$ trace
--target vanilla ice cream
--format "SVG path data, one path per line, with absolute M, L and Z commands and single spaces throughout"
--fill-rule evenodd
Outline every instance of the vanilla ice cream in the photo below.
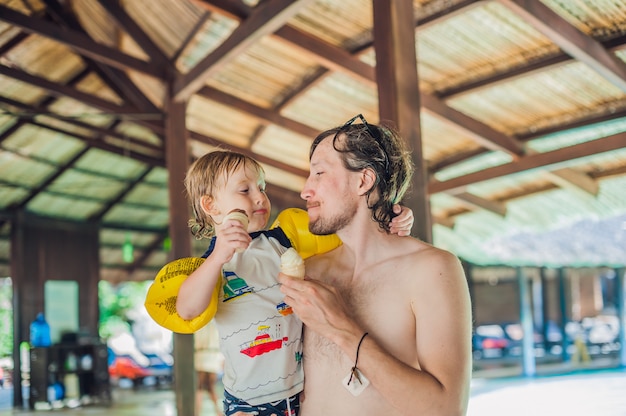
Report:
M 230 212 L 225 216 L 223 221 L 234 220 L 238 221 L 242 224 L 243 228 L 247 231 L 249 221 L 248 217 L 244 211 L 242 210 L 237 210 L 237 209 Z M 246 250 L 243 248 L 241 248 L 236 250 L 236 252 L 241 253 Z
M 302 258 L 294 248 L 290 248 L 282 254 L 280 267 L 282 273 L 294 277 L 300 278 L 304 278 L 305 270 L 304 260 Z

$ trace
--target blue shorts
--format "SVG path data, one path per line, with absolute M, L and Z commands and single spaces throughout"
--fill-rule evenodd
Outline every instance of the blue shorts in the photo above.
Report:
M 300 407 L 299 394 L 290 397 L 279 401 L 253 406 L 235 397 L 224 390 L 224 411 L 226 416 L 232 415 L 239 411 L 260 416 L 270 416 L 274 414 L 278 416 L 298 416 Z M 288 413 L 287 400 L 289 401 L 289 405 L 291 410 L 291 414 Z

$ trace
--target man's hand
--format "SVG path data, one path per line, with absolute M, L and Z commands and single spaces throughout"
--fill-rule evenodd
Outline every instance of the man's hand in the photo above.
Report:
M 389 225 L 390 225 L 390 232 L 399 236 L 409 236 L 411 231 L 412 226 L 414 222 L 414 216 L 412 210 L 406 207 L 397 204 L 393 206 L 394 213 L 399 214 L 393 218 Z
M 319 281 L 310 279 L 302 280 L 280 273 L 279 280 L 282 284 L 280 289 L 285 295 L 285 301 L 308 328 L 333 341 L 333 335 L 348 332 L 360 333 L 360 330 L 351 319 L 344 301 L 335 288 Z

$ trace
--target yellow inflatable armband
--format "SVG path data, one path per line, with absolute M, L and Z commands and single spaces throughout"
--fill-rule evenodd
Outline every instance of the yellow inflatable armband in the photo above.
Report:
M 308 226 L 309 221 L 307 212 L 301 209 L 295 208 L 289 208 L 280 212 L 271 228 L 280 227 L 285 233 L 292 243 L 294 247 L 301 257 L 305 259 L 314 255 L 325 253 L 339 247 L 342 243 L 338 236 L 334 234 L 330 235 L 315 235 L 310 232 Z
M 219 279 L 213 292 L 211 301 L 207 309 L 195 318 L 188 320 L 182 318 L 176 311 L 176 302 L 179 289 L 183 281 L 204 262 L 205 258 L 188 257 L 175 260 L 165 265 L 158 273 L 148 291 L 144 305 L 148 313 L 154 321 L 165 328 L 178 333 L 193 333 L 207 324 L 215 315 L 217 308 L 219 292 L 221 288 L 221 283 Z
M 193 333 L 207 324 L 215 315 L 218 306 L 221 281 L 217 283 L 210 303 L 206 310 L 198 316 L 190 320 L 183 319 L 176 311 L 176 302 L 179 289 L 183 281 L 204 262 L 204 258 L 188 257 L 175 260 L 165 265 L 158 273 L 148 291 L 145 302 L 146 309 L 153 320 L 163 327 L 177 333 Z M 271 228 L 280 227 L 285 233 L 298 253 L 305 259 L 313 255 L 327 252 L 341 245 L 341 240 L 335 235 L 319 236 L 311 234 L 308 229 L 308 215 L 306 211 L 295 208 L 289 208 L 280 213 Z

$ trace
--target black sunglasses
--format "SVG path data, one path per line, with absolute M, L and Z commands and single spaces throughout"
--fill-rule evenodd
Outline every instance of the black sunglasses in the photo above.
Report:
M 362 114 L 358 114 L 349 120 L 340 128 L 340 132 L 347 128 L 347 127 L 351 125 L 359 118 L 361 122 L 366 128 L 368 133 L 374 140 L 378 145 L 382 152 L 384 156 L 385 162 L 385 169 L 388 173 L 389 167 L 389 156 L 385 148 L 382 143 L 380 131 L 378 128 L 375 128 L 368 123 Z
M 379 132 L 378 129 L 373 128 L 366 120 L 362 114 L 358 114 L 346 122 L 342 127 L 342 129 L 343 129 L 351 125 L 358 119 L 360 119 L 362 123 L 366 128 L 371 137 L 377 141 L 380 144 L 381 137 Z

